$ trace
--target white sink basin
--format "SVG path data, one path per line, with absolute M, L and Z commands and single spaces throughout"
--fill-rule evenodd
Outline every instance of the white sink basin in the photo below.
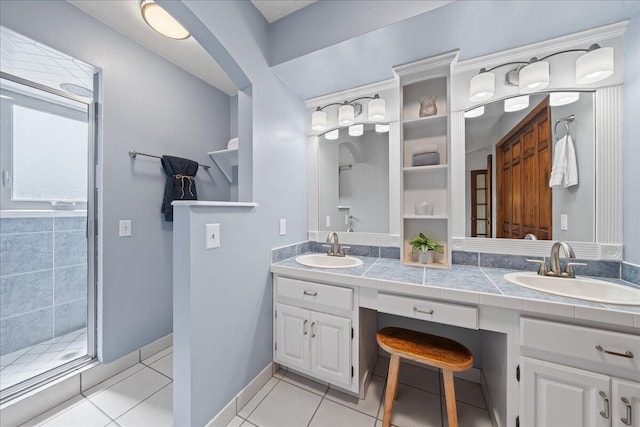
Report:
M 341 257 L 333 256 L 329 256 L 326 254 L 319 254 L 309 254 L 296 257 L 295 261 L 303 265 L 311 267 L 335 269 L 355 267 L 363 264 L 363 261 L 357 258 L 350 256 Z
M 561 296 L 608 304 L 629 305 L 640 305 L 640 289 L 600 280 L 582 277 L 570 278 L 562 278 L 547 276 L 541 276 L 531 272 L 517 272 L 505 274 L 505 279 L 517 285 L 536 290 Z

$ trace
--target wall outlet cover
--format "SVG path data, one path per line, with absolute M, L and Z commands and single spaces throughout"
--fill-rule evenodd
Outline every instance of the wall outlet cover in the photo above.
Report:
M 205 224 L 205 249 L 211 249 L 220 247 L 220 224 Z
M 279 232 L 281 236 L 284 235 L 286 235 L 286 219 L 282 218 L 284 219 L 280 219 L 279 226 Z
M 130 220 L 120 220 L 119 223 L 119 237 L 128 237 L 132 236 L 132 221 Z

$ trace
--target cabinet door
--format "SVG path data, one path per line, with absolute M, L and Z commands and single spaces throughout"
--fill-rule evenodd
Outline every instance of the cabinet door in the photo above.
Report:
M 350 385 L 351 381 L 351 320 L 321 313 L 311 312 L 311 373 L 332 383 Z
M 521 426 L 526 427 L 602 427 L 609 426 L 611 422 L 610 377 L 579 369 L 523 357 L 521 361 L 521 372 L 522 376 L 520 393 L 521 411 Z
M 277 347 L 276 352 L 277 362 L 292 368 L 304 371 L 309 371 L 309 311 L 295 307 L 281 304 L 277 304 L 276 308 L 277 310 L 276 326 L 277 330 L 276 336 L 276 340 Z
M 640 383 L 617 379 L 612 379 L 612 426 L 617 427 L 627 427 L 629 426 L 640 427 Z

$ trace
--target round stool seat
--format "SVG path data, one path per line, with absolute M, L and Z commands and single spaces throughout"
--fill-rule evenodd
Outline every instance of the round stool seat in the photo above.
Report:
M 443 369 L 454 371 L 463 371 L 472 367 L 473 361 L 473 355 L 465 346 L 451 339 L 396 327 L 386 327 L 377 332 L 377 341 L 380 347 L 391 354 L 396 354 L 404 358 Z

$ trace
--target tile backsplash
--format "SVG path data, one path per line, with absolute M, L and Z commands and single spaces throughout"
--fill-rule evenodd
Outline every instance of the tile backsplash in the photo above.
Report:
M 86 216 L 57 216 L 52 217 L 18 218 L 0 218 L 0 354 L 4 355 L 86 326 L 87 314 L 87 257 Z
M 309 252 L 323 253 L 328 249 L 322 246 L 328 244 L 325 242 L 307 241 L 287 246 L 273 249 L 272 250 L 272 262 L 278 262 L 294 256 Z M 350 248 L 345 250 L 347 255 L 385 258 L 400 259 L 400 247 L 387 247 L 363 245 L 354 245 L 344 244 Z

